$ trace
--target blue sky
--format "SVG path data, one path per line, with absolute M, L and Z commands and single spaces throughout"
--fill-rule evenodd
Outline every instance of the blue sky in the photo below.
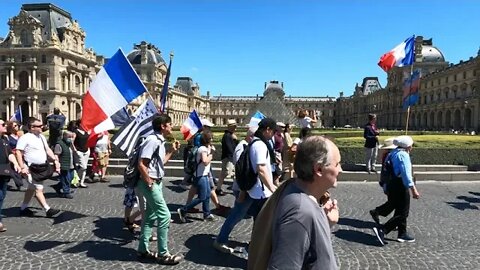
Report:
M 173 84 L 178 76 L 188 76 L 200 84 L 203 95 L 208 91 L 213 95 L 248 95 L 263 94 L 264 81 L 275 80 L 283 81 L 286 94 L 297 96 L 338 96 L 340 91 L 351 96 L 356 82 L 361 83 L 363 78 L 369 76 L 378 76 L 383 87 L 386 83 L 386 75 L 377 65 L 380 56 L 411 35 L 423 35 L 425 39 L 433 38 L 434 43 L 444 54 L 448 62 L 455 63 L 476 55 L 480 45 L 480 18 L 480 2 L 465 0 L 449 1 L 445 0 L 403 1 L 346 0 L 330 1 L 298 0 L 294 1 L 228 0 L 173 0 L 169 1 L 141 0 L 134 1 L 118 0 L 74 0 L 65 1 L 57 0 L 52 2 L 71 13 L 85 31 L 87 47 L 91 47 L 99 54 L 110 58 L 119 46 L 127 53 L 132 50 L 134 44 L 143 40 L 156 44 L 167 61 L 170 50 L 175 52 L 171 80 Z M 2 0 L 0 4 L 0 36 L 5 37 L 8 32 L 8 18 L 17 15 L 23 3 L 48 2 L 44 0 L 19 1 L 15 0 Z

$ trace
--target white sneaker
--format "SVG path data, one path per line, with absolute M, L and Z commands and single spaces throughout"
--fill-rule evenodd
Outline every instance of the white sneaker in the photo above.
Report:
M 215 219 L 215 217 L 211 214 L 208 215 L 208 216 L 204 218 L 204 221 L 214 221 Z
M 184 223 L 186 222 L 186 213 L 180 208 L 178 208 L 177 211 L 178 214 L 181 222 Z
M 182 189 L 186 190 L 189 190 L 189 187 L 185 184 L 181 184 L 179 185 Z
M 215 240 L 213 244 L 213 247 L 219 251 L 223 253 L 231 254 L 234 253 L 234 249 L 229 247 L 225 244 L 223 244 L 219 243 Z

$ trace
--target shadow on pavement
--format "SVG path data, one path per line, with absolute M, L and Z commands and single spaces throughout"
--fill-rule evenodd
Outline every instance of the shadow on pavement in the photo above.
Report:
M 59 246 L 71 243 L 72 242 L 52 241 L 38 241 L 40 242 L 32 241 L 27 241 L 24 246 L 25 249 L 30 252 L 38 252 L 51 249 Z
M 59 215 L 53 218 L 54 220 L 53 225 L 59 224 L 65 222 L 81 218 L 87 217 L 87 215 L 82 214 L 74 212 L 68 211 L 64 211 L 62 210 Z
M 468 210 L 466 209 L 478 210 L 479 208 L 477 206 L 473 205 L 468 202 L 445 202 L 449 205 L 459 210 Z
M 366 221 L 357 219 L 347 218 L 340 218 L 337 224 L 339 225 L 343 225 L 356 228 L 361 228 L 370 229 L 377 225 L 376 224 L 376 223 L 370 221 Z
M 110 184 L 107 186 L 114 188 L 124 188 L 124 187 L 122 183 L 118 183 L 116 184 Z
M 376 238 L 377 237 L 372 234 L 368 234 L 360 231 L 352 230 L 347 230 L 341 229 L 333 233 L 336 237 L 350 242 L 355 242 L 366 245 L 373 246 L 380 246 Z
M 480 198 L 475 197 L 463 196 L 458 196 L 457 199 L 463 200 L 470 203 L 480 203 Z
M 247 264 L 247 260 L 238 256 L 234 254 L 225 254 L 220 252 L 213 248 L 214 235 L 198 234 L 190 237 L 185 243 L 186 247 L 190 249 L 184 256 L 185 260 L 193 262 L 199 264 L 217 267 L 222 267 L 235 268 L 246 269 Z M 242 245 L 242 243 L 234 241 L 230 241 L 229 245 L 236 246 Z
M 165 187 L 176 193 L 182 193 L 186 192 L 186 190 L 179 186 L 180 185 L 165 185 Z M 174 182 L 173 180 L 172 182 Z
M 474 192 L 470 191 L 469 193 L 476 196 L 480 196 L 480 192 Z

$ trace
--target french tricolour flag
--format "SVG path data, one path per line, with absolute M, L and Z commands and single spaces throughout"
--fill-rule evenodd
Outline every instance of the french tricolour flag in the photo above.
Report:
M 257 112 L 252 116 L 248 125 L 249 129 L 253 132 L 254 132 L 258 129 L 258 125 L 261 120 L 267 117 L 259 111 L 255 111 Z
M 133 100 L 146 91 L 145 87 L 120 48 L 110 60 L 103 66 L 90 86 L 89 90 L 83 98 L 83 102 L 82 119 L 81 123 L 85 130 L 90 131 L 98 125 L 106 120 Z
M 415 36 L 413 35 L 400 44 L 390 51 L 384 54 L 379 60 L 378 65 L 386 72 L 395 66 L 399 67 L 412 65 L 414 62 L 414 55 Z
M 202 128 L 202 124 L 200 119 L 196 111 L 194 109 L 189 115 L 189 116 L 184 122 L 181 127 L 180 131 L 181 131 L 183 135 L 185 140 L 188 140 L 194 135 L 198 132 L 198 130 Z

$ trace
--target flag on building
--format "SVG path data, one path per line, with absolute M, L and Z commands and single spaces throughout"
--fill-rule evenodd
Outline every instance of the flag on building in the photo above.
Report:
M 400 44 L 390 51 L 384 54 L 380 59 L 378 65 L 386 72 L 393 68 L 395 66 L 399 67 L 408 66 L 413 64 L 415 59 L 414 49 L 415 45 L 415 35 L 413 35 Z
M 162 113 L 166 113 L 166 105 L 168 92 L 169 82 L 170 73 L 172 60 L 171 58 L 169 64 L 167 71 L 166 77 L 165 80 L 162 90 L 161 94 L 160 107 L 160 112 Z
M 147 90 L 120 48 L 115 54 L 102 68 L 98 73 L 84 97 L 82 103 L 83 107 L 82 112 L 82 119 L 81 123 L 84 129 L 88 131 L 91 130 L 117 112 Z M 98 129 L 94 132 L 99 133 Z
M 181 131 L 183 135 L 185 140 L 188 140 L 194 135 L 198 132 L 198 130 L 202 128 L 202 124 L 200 119 L 196 111 L 194 109 L 189 115 L 182 125 L 180 131 Z
M 248 126 L 251 131 L 254 132 L 258 129 L 258 125 L 261 120 L 267 117 L 264 115 L 259 111 L 257 111 L 251 118 L 249 123 Z
M 19 105 L 13 115 L 11 116 L 10 121 L 14 121 L 20 123 L 24 122 L 23 121 L 23 117 L 22 113 L 21 106 Z
M 153 128 L 151 123 L 155 115 L 159 113 L 152 100 L 149 97 L 135 112 L 132 116 L 133 120 L 122 127 L 112 139 L 113 143 L 120 149 L 128 156 L 129 156 L 132 151 L 137 143 L 138 139 L 142 137 L 145 137 L 153 133 Z
M 410 77 L 405 80 L 403 87 L 403 108 L 406 109 L 410 106 L 416 104 L 419 98 L 419 94 L 418 92 L 420 84 L 420 72 L 419 70 L 415 70 Z

